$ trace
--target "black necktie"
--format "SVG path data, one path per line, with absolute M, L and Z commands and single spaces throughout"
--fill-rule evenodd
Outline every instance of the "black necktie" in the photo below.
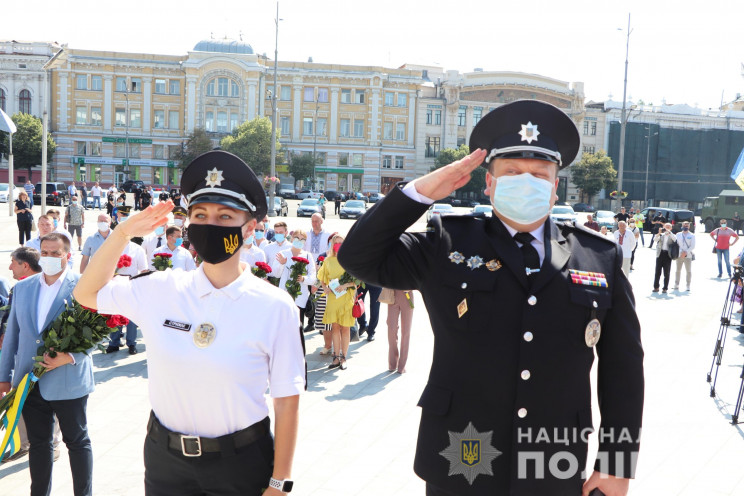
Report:
M 157 248 L 161 247 L 162 241 L 162 237 L 158 237 L 156 247 Z
M 522 253 L 526 272 L 529 281 L 533 280 L 540 267 L 540 262 L 539 255 L 536 249 L 532 246 L 531 242 L 534 238 L 531 233 L 524 232 L 520 232 L 514 235 L 515 240 L 522 244 L 520 249 Z

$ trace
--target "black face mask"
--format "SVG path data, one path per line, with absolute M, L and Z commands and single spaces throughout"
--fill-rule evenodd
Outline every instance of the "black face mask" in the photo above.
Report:
M 198 255 L 206 262 L 212 264 L 218 264 L 228 259 L 239 250 L 243 243 L 242 230 L 242 226 L 236 226 L 232 227 L 207 224 L 190 224 L 188 228 L 188 238 Z

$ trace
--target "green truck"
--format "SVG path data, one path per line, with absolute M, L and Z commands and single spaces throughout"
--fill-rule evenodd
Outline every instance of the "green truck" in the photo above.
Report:
M 707 197 L 704 202 L 701 215 L 701 220 L 705 227 L 705 232 L 711 232 L 718 226 L 721 219 L 727 219 L 730 228 L 736 229 L 740 227 L 733 220 L 736 214 L 744 218 L 744 191 L 740 190 L 724 190 L 716 197 Z

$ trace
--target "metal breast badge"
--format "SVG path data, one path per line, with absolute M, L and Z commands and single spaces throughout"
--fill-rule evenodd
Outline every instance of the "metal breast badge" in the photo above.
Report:
M 216 329 L 214 325 L 210 323 L 201 323 L 195 330 L 193 334 L 193 340 L 195 345 L 200 348 L 205 348 L 211 345 L 214 341 L 216 337 Z
M 588 347 L 594 347 L 600 339 L 601 333 L 601 325 L 599 321 L 596 317 L 596 309 L 598 306 L 596 301 L 593 301 L 593 306 L 594 308 L 591 313 L 591 319 L 587 325 L 585 329 L 585 342 Z

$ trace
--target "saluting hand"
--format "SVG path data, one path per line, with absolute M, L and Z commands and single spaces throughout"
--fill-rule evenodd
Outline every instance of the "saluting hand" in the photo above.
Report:
M 482 163 L 486 156 L 486 150 L 481 149 L 477 149 L 467 156 L 461 159 L 414 180 L 415 189 L 418 193 L 435 201 L 445 198 L 469 182 L 472 172 Z
M 121 232 L 125 235 L 131 237 L 142 237 L 151 233 L 158 227 L 166 225 L 168 220 L 167 216 L 172 210 L 174 206 L 173 201 L 169 200 L 149 207 L 137 214 L 131 216 L 124 221 L 118 224 L 114 232 Z

